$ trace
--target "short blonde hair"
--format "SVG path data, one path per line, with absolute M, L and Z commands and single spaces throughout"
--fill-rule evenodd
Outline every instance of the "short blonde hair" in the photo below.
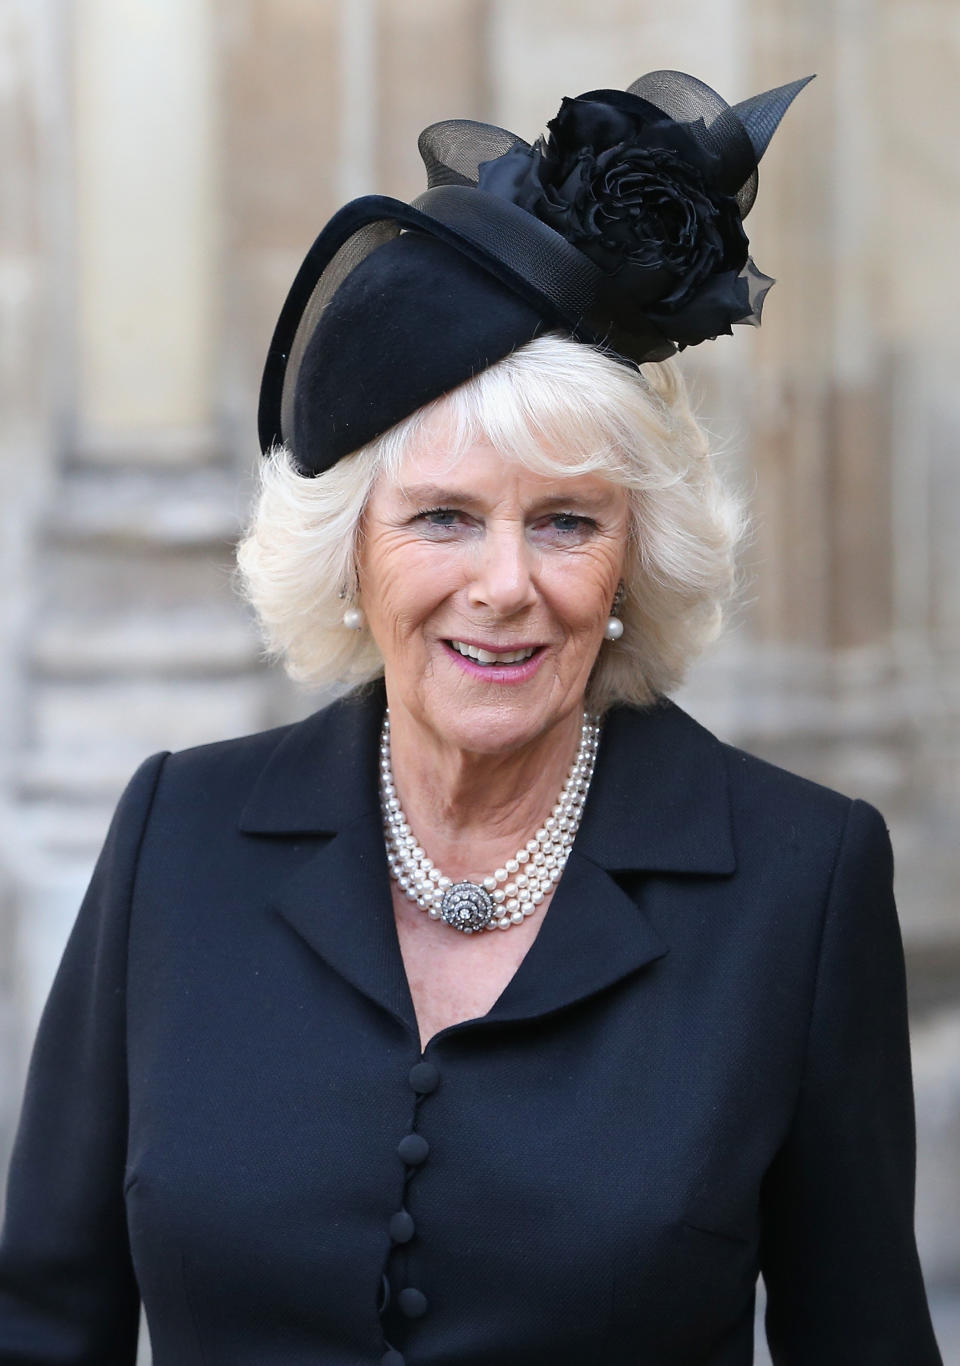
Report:
M 369 630 L 351 631 L 343 627 L 344 593 L 349 599 L 356 581 L 356 552 L 363 511 L 377 479 L 394 476 L 427 422 L 442 413 L 445 437 L 449 432 L 451 459 L 480 437 L 532 470 L 559 477 L 590 472 L 604 476 L 627 490 L 630 513 L 620 641 L 602 646 L 588 686 L 587 704 L 600 713 L 616 703 L 645 705 L 678 686 L 694 656 L 718 634 L 734 582 L 734 550 L 742 529 L 741 503 L 720 483 L 705 433 L 693 415 L 681 372 L 673 361 L 646 364 L 638 371 L 587 345 L 551 333 L 530 342 L 315 477 L 301 476 L 288 449 L 277 447 L 262 462 L 259 492 L 247 531 L 237 550 L 242 589 L 257 613 L 269 655 L 283 660 L 291 678 L 317 686 L 355 688 L 383 674 L 383 661 Z

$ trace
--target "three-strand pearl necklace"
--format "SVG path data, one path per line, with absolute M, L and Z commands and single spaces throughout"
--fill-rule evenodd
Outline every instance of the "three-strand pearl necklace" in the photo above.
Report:
M 514 856 L 479 883 L 451 880 L 434 865 L 413 833 L 400 805 L 392 770 L 389 709 L 384 716 L 380 747 L 380 790 L 388 868 L 404 894 L 430 915 L 467 934 L 486 929 L 508 929 L 532 916 L 560 878 L 578 830 L 595 763 L 600 731 L 598 717 L 584 715 L 578 752 L 556 804 L 540 829 Z

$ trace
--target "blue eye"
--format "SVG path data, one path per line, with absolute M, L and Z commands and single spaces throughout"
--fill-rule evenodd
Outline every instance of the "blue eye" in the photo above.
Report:
M 548 527 L 554 532 L 566 537 L 587 535 L 596 528 L 595 520 L 582 515 L 570 513 L 558 513 L 550 516 L 547 520 Z
M 453 527 L 460 515 L 456 510 L 444 508 L 422 510 L 417 515 L 417 519 L 426 521 L 429 525 L 440 527 Z

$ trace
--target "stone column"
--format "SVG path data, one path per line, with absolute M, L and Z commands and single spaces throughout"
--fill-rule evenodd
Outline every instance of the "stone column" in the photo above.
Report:
M 69 96 L 68 34 L 62 29 L 56 0 L 0 0 L 0 412 L 0 475 L 4 493 L 0 509 L 0 575 L 5 589 L 0 597 L 0 1054 L 13 1064 L 0 1091 L 0 1170 L 4 1170 L 13 1120 L 19 1102 L 20 1008 L 31 992 L 22 979 L 24 962 L 17 930 L 20 893 L 20 832 L 17 814 L 17 754 L 24 732 L 26 693 L 24 666 L 36 610 L 39 561 L 32 538 L 53 477 L 53 458 L 70 392 L 71 347 L 64 341 L 70 304 L 69 257 L 63 245 L 70 218 L 65 117 Z
M 91 460 L 151 460 L 173 451 L 176 459 L 213 448 L 215 333 L 219 250 L 217 204 L 213 38 L 208 4 L 187 0 L 167 0 L 161 5 L 127 4 L 120 0 L 76 0 L 76 161 L 78 386 L 76 452 Z

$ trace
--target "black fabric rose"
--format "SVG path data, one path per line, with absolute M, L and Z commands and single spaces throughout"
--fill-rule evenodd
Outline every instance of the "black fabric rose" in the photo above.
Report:
M 748 265 L 748 244 L 735 194 L 724 180 L 724 167 L 711 148 L 711 134 L 702 121 L 680 124 L 640 97 L 619 91 L 601 91 L 564 102 L 547 136 L 532 147 L 522 143 L 479 169 L 479 189 L 507 197 L 554 228 L 616 280 L 605 303 L 614 310 L 614 323 L 635 328 L 637 312 L 642 311 L 644 323 L 681 347 L 730 331 L 732 322 L 749 318 L 754 302 L 744 270 Z

